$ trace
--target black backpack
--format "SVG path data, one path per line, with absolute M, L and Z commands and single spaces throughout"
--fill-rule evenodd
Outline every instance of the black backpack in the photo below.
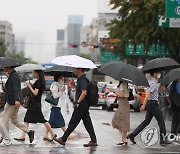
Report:
M 171 86 L 170 89 L 170 96 L 169 94 L 172 109 L 180 111 L 180 93 L 179 95 L 176 91 L 176 87 L 175 89 L 176 86 L 176 83 L 178 82 L 174 81 Z
M 98 94 L 98 89 L 97 84 L 93 83 L 95 82 L 90 82 L 87 78 L 83 78 L 86 79 L 88 82 L 88 87 L 87 91 L 86 100 L 89 106 L 97 106 L 98 102 L 99 95 Z

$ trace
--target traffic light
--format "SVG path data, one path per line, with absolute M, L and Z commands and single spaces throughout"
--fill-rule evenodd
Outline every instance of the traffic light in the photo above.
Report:
M 69 47 L 72 48 L 77 48 L 79 46 L 75 44 L 70 44 Z
M 113 50 L 114 50 L 114 45 L 110 45 L 110 49 Z
M 92 49 L 97 48 L 99 48 L 99 45 L 90 45 L 91 50 Z

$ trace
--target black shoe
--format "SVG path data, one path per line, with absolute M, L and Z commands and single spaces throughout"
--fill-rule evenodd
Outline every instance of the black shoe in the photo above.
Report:
M 24 142 L 25 140 L 25 138 L 22 139 L 18 138 L 14 138 L 14 140 Z
M 3 138 L 1 136 L 0 143 L 3 141 Z
M 167 141 L 160 141 L 160 145 L 162 146 L 166 146 L 167 144 L 171 144 L 172 142 L 165 140 Z
M 36 133 L 32 130 L 31 129 L 28 133 L 29 139 L 31 144 L 33 142 L 34 138 L 34 133 Z
M 135 140 L 134 142 L 134 138 L 135 138 L 133 134 L 132 133 L 128 135 L 127 138 L 127 139 L 131 139 L 129 140 L 134 144 L 136 144 Z

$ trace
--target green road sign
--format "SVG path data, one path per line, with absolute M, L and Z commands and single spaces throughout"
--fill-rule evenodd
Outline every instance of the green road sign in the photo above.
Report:
M 165 17 L 159 15 L 158 18 L 158 26 L 161 27 L 165 28 L 169 28 L 169 18 L 165 18 Z
M 179 28 L 180 26 L 180 18 L 167 18 L 163 16 L 159 15 L 158 18 L 158 25 L 159 27 L 168 28 Z
M 133 43 L 128 43 L 126 47 L 126 55 L 133 56 L 137 56 L 141 55 L 139 56 L 144 56 L 145 54 L 144 48 L 144 44 L 142 43 L 138 45 L 137 44 L 136 51 L 135 53 L 134 51 L 134 47 Z M 159 44 L 157 45 L 153 44 L 150 48 L 148 52 L 148 56 L 170 56 L 169 52 L 165 50 L 165 47 Z
M 101 63 L 106 63 L 112 61 L 120 61 L 120 57 L 115 54 L 111 52 L 105 51 L 101 51 L 100 54 L 100 59 Z
M 166 4 L 165 9 L 165 16 L 169 18 L 180 18 L 180 1 L 178 0 L 166 0 L 166 2 L 165 6 Z
M 129 55 L 144 55 L 144 44 L 142 43 L 136 46 L 136 51 L 134 51 L 134 44 L 132 43 L 128 43 L 128 45 L 126 47 L 126 54 Z

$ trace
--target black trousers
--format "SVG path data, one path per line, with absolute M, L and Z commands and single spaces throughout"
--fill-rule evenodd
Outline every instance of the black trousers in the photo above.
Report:
M 180 124 L 180 112 L 176 111 L 172 111 L 172 116 L 173 116 L 171 128 L 171 133 L 178 135 L 176 134 L 180 132 L 179 130 L 179 127 L 178 127 Z
M 84 124 L 84 125 L 86 129 L 90 136 L 92 142 L 97 142 L 95 133 L 91 119 L 89 113 L 89 108 L 88 106 L 80 105 L 79 107 L 75 107 L 75 108 L 70 121 L 68 127 L 66 131 L 62 137 L 62 140 L 65 141 L 66 141 L 68 137 L 74 130 L 80 122 L 82 119 Z
M 146 105 L 146 115 L 145 120 L 131 133 L 135 136 L 136 136 L 150 123 L 153 117 L 154 116 L 158 122 L 159 127 L 160 131 L 160 140 L 164 139 L 163 138 L 162 134 L 166 135 L 164 134 L 166 134 L 166 129 L 164 119 L 161 111 L 158 105 L 158 102 L 156 101 L 148 101 Z

